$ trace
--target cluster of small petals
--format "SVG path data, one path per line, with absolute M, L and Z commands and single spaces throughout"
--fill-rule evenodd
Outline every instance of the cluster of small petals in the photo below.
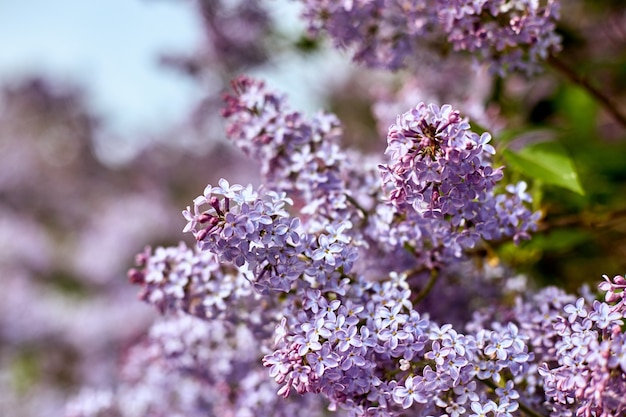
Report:
M 392 394 L 392 399 L 403 407 L 411 407 L 414 402 L 418 401 L 430 403 L 434 401 L 440 413 L 446 412 L 450 415 L 462 415 L 470 409 L 474 411 L 474 415 L 508 415 L 519 408 L 518 400 L 519 394 L 512 379 L 502 380 L 504 375 L 523 376 L 522 370 L 533 357 L 528 352 L 524 337 L 519 335 L 517 327 L 511 325 L 494 330 L 483 330 L 474 335 L 460 335 L 449 325 L 438 326 L 432 323 L 429 334 L 430 344 L 425 350 L 423 354 L 412 360 L 428 360 L 430 364 L 423 367 L 418 375 L 410 375 L 404 380 L 404 385 L 398 384 Z M 475 379 L 489 379 L 503 388 L 497 388 L 493 398 L 489 391 L 483 391 L 484 384 L 478 385 Z M 428 409 L 428 413 L 433 413 L 433 409 Z M 430 415 L 425 412 L 418 415 Z M 409 368 L 415 371 L 414 365 Z
M 237 324 L 219 319 L 208 321 L 188 315 L 174 315 L 160 321 L 153 326 L 145 340 L 129 351 L 123 364 L 119 389 L 115 392 L 88 391 L 67 405 L 65 417 L 85 417 L 184 416 L 193 417 L 223 415 L 274 417 L 308 416 L 322 414 L 326 405 L 317 397 L 294 397 L 287 401 L 276 396 L 276 386 L 259 363 L 260 345 L 264 340 L 253 337 L 253 330 L 244 323 Z
M 500 194 L 495 196 L 495 212 L 493 212 L 493 218 L 497 220 L 497 225 L 492 224 L 492 228 L 484 233 L 488 238 L 495 239 L 503 237 L 513 237 L 514 242 L 518 243 L 522 240 L 530 239 L 530 232 L 536 230 L 537 224 L 541 216 L 540 212 L 531 212 L 526 205 L 532 201 L 530 195 L 526 192 L 527 184 L 524 182 L 520 182 L 514 185 L 510 184 L 505 187 L 507 194 Z
M 300 113 L 290 110 L 284 98 L 266 88 L 265 83 L 246 77 L 241 77 L 233 81 L 233 93 L 225 95 L 226 106 L 222 113 L 227 119 L 228 125 L 227 132 L 232 141 L 248 155 L 261 163 L 261 170 L 268 188 L 285 192 L 303 204 L 302 212 L 321 222 L 322 229 L 330 219 L 337 221 L 347 220 L 355 215 L 355 210 L 347 201 L 348 190 L 346 182 L 349 176 L 346 170 L 349 165 L 346 154 L 339 146 L 341 128 L 338 119 L 332 114 L 318 113 L 309 120 Z
M 426 246 L 430 249 L 430 258 L 460 257 L 464 249 L 472 248 L 482 239 L 490 240 L 505 237 L 513 237 L 515 241 L 529 237 L 528 232 L 534 228 L 539 215 L 531 213 L 527 206 L 530 199 L 523 183 L 507 188 L 508 194 L 494 194 L 494 186 L 502 177 L 501 169 L 492 169 L 489 160 L 495 149 L 489 144 L 490 136 L 487 132 L 479 135 L 471 131 L 469 123 L 447 104 L 440 108 L 433 104 L 427 105 L 422 102 L 411 110 L 399 116 L 389 130 L 386 154 L 390 156 L 388 164 L 380 166 L 383 187 L 393 207 L 377 212 L 382 218 L 381 222 L 390 224 L 386 238 L 389 243 L 403 246 L 408 242 L 418 251 Z
M 426 338 L 424 331 L 427 322 L 411 321 L 404 300 L 406 285 L 405 278 L 395 276 L 382 284 L 360 281 L 351 284 L 349 292 L 342 291 L 343 295 L 329 289 L 328 285 L 319 285 L 320 289 L 309 288 L 299 291 L 299 299 L 291 302 L 292 307 L 286 310 L 286 334 L 279 339 L 274 353 L 265 357 L 264 362 L 277 382 L 283 385 L 280 392 L 286 396 L 292 390 L 299 392 L 321 392 L 334 404 L 350 410 L 358 415 L 364 415 L 360 410 L 369 409 L 368 413 L 384 413 L 386 409 L 380 402 L 390 393 L 380 383 L 386 384 L 375 374 L 391 352 L 397 358 L 410 347 L 419 350 L 418 338 Z M 364 305 L 365 301 L 376 294 L 380 294 L 374 305 Z M 304 310 L 298 310 L 296 305 L 302 305 Z M 309 369 L 303 376 L 301 369 Z M 392 304 L 398 300 L 400 304 Z
M 201 250 L 216 253 L 221 261 L 231 262 L 240 267 L 245 265 L 253 272 L 255 285 L 261 289 L 273 289 L 288 291 L 292 284 L 302 273 L 308 264 L 298 256 L 303 252 L 304 240 L 299 229 L 300 225 L 298 218 L 291 218 L 284 207 L 292 203 L 285 195 L 269 191 L 263 192 L 261 196 L 249 186 L 233 185 L 222 179 L 217 187 L 207 186 L 203 195 L 195 198 L 193 211 L 189 207 L 182 213 L 188 222 L 184 231 L 193 233 Z
M 493 71 L 502 75 L 507 72 L 518 71 L 529 73 L 536 72 L 539 62 L 560 49 L 560 38 L 555 34 L 556 22 L 559 17 L 559 3 L 554 0 L 543 2 L 524 0 L 507 1 L 501 0 L 474 1 L 470 0 L 441 0 L 440 20 L 450 42 L 456 50 L 462 50 L 474 53 L 477 59 L 490 61 Z
M 611 279 L 605 275 L 603 277 L 603 282 L 599 285 L 599 289 L 605 293 L 605 301 L 614 305 L 613 309 L 616 311 L 621 311 L 626 318 L 626 292 L 623 291 L 626 289 L 626 278 L 620 275 L 618 275 Z
M 509 322 L 507 326 L 494 325 L 495 330 L 483 330 L 479 331 L 476 337 L 477 341 L 477 345 L 482 351 L 482 355 L 478 362 L 477 376 L 481 379 L 490 379 L 499 384 L 501 377 L 501 370 L 506 369 L 514 376 L 518 376 L 525 375 L 528 369 L 530 363 L 534 358 L 534 353 L 529 351 L 527 343 L 529 337 L 521 333 L 516 325 Z M 515 406 L 513 400 L 510 405 Z
M 523 378 L 534 355 L 528 350 L 528 339 L 515 324 L 497 326 L 492 330 L 483 329 L 475 334 L 460 334 L 449 324 L 437 325 L 413 309 L 405 274 L 392 273 L 386 281 L 376 282 L 358 280 L 351 282 L 344 294 L 327 291 L 327 287 L 301 289 L 291 298 L 278 331 L 281 335 L 276 341 L 276 350 L 264 358 L 264 365 L 270 369 L 270 375 L 282 386 L 278 394 L 314 392 L 323 394 L 334 406 L 349 410 L 352 415 L 364 416 L 377 415 L 404 415 L 401 410 L 409 410 L 419 416 L 447 413 L 459 416 L 471 409 L 491 411 L 491 415 L 509 415 L 518 409 L 520 396 L 513 378 Z M 499 386 L 495 396 L 485 383 L 476 384 L 481 380 L 490 380 Z
M 280 392 L 287 397 L 292 389 L 299 393 L 310 392 L 322 392 L 332 401 L 336 401 L 335 395 L 340 394 L 334 391 L 342 386 L 343 395 L 348 394 L 346 385 L 350 380 L 354 390 L 359 390 L 362 394 L 369 384 L 365 382 L 365 389 L 354 381 L 360 374 L 363 379 L 367 377 L 369 362 L 362 356 L 365 351 L 362 334 L 346 308 L 339 299 L 330 300 L 317 290 L 309 289 L 300 293 L 300 297 L 305 298 L 308 308 L 303 312 L 298 312 L 288 309 L 287 313 L 291 320 L 287 332 L 277 345 L 278 349 L 272 354 L 264 357 L 264 365 L 270 367 L 270 374 L 280 384 L 284 384 Z M 358 315 L 361 309 L 353 308 L 352 315 Z
M 518 299 L 515 307 L 503 316 L 513 318 L 518 325 L 510 323 L 505 326 L 492 322 L 493 330 L 484 329 L 485 317 L 467 327 L 475 331 L 477 345 L 481 350 L 480 358 L 484 361 L 476 370 L 478 379 L 490 378 L 500 387 L 496 389 L 499 400 L 492 411 L 497 415 L 502 412 L 508 415 L 519 408 L 521 401 L 544 408 L 553 416 L 591 416 L 612 417 L 625 414 L 626 407 L 622 399 L 626 388 L 626 337 L 622 330 L 623 322 L 622 297 L 609 295 L 605 298 L 611 302 L 594 301 L 583 297 L 577 298 L 554 287 L 547 287 L 535 294 L 527 300 Z M 621 293 L 622 278 L 618 276 L 612 281 L 607 278 L 600 286 L 602 291 Z M 509 371 L 514 377 L 513 382 L 497 383 Z M 499 364 L 502 357 L 508 362 L 508 371 L 504 374 Z
M 136 256 L 137 267 L 129 271 L 129 278 L 132 283 L 142 286 L 139 298 L 156 306 L 161 313 L 183 311 L 202 318 L 217 317 L 228 313 L 228 307 L 239 302 L 248 302 L 256 297 L 252 287 L 239 270 L 227 264 L 221 264 L 215 254 L 191 249 L 181 242 L 177 247 L 158 247 L 153 251 L 149 248 Z
M 558 364 L 550 366 L 547 362 L 539 370 L 544 380 L 544 388 L 547 397 L 553 401 L 558 412 L 570 411 L 580 415 L 592 415 L 606 417 L 621 415 L 626 411 L 626 406 L 621 399 L 626 388 L 626 362 L 623 357 L 626 339 L 621 329 L 623 316 L 621 311 L 616 311 L 615 306 L 595 300 L 590 307 L 584 298 L 580 298 L 574 303 L 564 306 L 562 319 L 556 322 L 554 326 L 560 338 L 555 344 Z M 608 289 L 605 284 L 600 287 Z
M 392 0 L 359 0 L 343 1 L 321 0 L 302 0 L 304 10 L 303 15 L 309 26 L 310 32 L 314 35 L 323 30 L 329 33 L 339 48 L 355 47 L 354 60 L 373 67 L 396 69 L 403 66 L 407 57 L 414 52 L 416 41 L 431 34 L 433 25 L 436 21 L 436 2 L 431 0 L 404 1 Z
M 389 0 L 353 0 L 342 2 L 323 0 L 302 0 L 304 7 L 303 16 L 308 22 L 310 31 L 315 34 L 322 29 L 329 33 L 339 48 L 355 47 L 354 59 L 369 66 L 396 69 L 405 65 L 408 57 L 417 55 L 432 39 L 445 37 L 455 50 L 471 52 L 479 61 L 490 63 L 492 71 L 502 74 L 513 71 L 536 72 L 539 62 L 560 49 L 560 37 L 555 33 L 556 23 L 559 17 L 559 3 L 554 0 L 543 2 L 524 0 L 507 1 L 503 0 L 427 0 L 411 1 Z

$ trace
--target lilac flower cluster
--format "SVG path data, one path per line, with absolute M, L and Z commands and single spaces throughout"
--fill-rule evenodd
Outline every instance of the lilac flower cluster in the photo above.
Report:
M 221 261 L 230 262 L 243 269 L 247 278 L 251 272 L 253 282 L 258 291 L 274 290 L 289 291 L 303 275 L 317 282 L 326 282 L 333 271 L 340 269 L 344 273 L 349 273 L 356 256 L 356 249 L 347 245 L 351 239 L 343 232 L 350 227 L 349 222 L 339 225 L 332 223 L 316 235 L 304 233 L 301 229 L 299 219 L 291 217 L 284 207 L 292 202 L 285 194 L 262 190 L 260 195 L 250 186 L 246 187 L 236 184 L 231 186 L 226 180 L 222 179 L 219 187 L 207 186 L 203 195 L 195 198 L 193 212 L 189 206 L 183 213 L 188 222 L 184 231 L 193 233 L 201 250 L 215 253 Z M 207 210 L 202 210 L 205 205 L 209 206 Z
M 308 121 L 301 113 L 289 109 L 285 98 L 266 88 L 265 83 L 246 77 L 240 77 L 232 82 L 233 93 L 225 95 L 226 106 L 223 111 L 228 123 L 227 132 L 231 140 L 248 155 L 262 164 L 261 169 L 267 188 L 285 192 L 303 206 L 301 212 L 310 216 L 312 223 L 307 227 L 323 227 L 330 222 L 340 223 L 344 220 L 355 220 L 355 207 L 348 202 L 353 194 L 347 184 L 350 178 L 348 155 L 338 146 L 342 131 L 338 119 L 332 114 L 318 113 Z
M 543 2 L 524 0 L 509 1 L 503 0 L 472 1 L 466 0 L 444 0 L 439 14 L 439 18 L 448 40 L 456 50 L 461 50 L 473 53 L 477 59 L 490 61 L 496 71 L 503 75 L 507 72 L 518 71 L 529 73 L 535 72 L 539 62 L 560 49 L 560 38 L 555 32 L 560 6 L 556 0 L 550 0 Z
M 397 69 L 403 66 L 406 57 L 414 53 L 416 39 L 431 38 L 437 18 L 437 8 L 432 0 L 405 1 L 387 0 L 366 1 L 362 0 L 343 1 L 321 0 L 303 0 L 303 16 L 309 26 L 309 31 L 314 35 L 323 30 L 328 32 L 337 46 L 343 48 L 355 46 L 354 59 L 370 66 Z
M 554 0 L 543 2 L 520 0 L 511 1 L 497 0 L 472 1 L 466 0 L 427 0 L 411 1 L 389 0 L 355 0 L 340 2 L 324 0 L 303 0 L 303 17 L 307 20 L 311 33 L 316 34 L 322 29 L 329 33 L 336 45 L 343 48 L 354 47 L 354 59 L 370 66 L 396 69 L 405 65 L 407 61 L 425 49 L 446 49 L 440 46 L 444 38 L 456 51 L 467 51 L 473 54 L 478 62 L 490 62 L 492 71 L 502 74 L 519 70 L 529 73 L 536 71 L 539 61 L 560 49 L 560 39 L 555 32 L 555 23 L 559 18 L 559 4 Z
M 140 285 L 142 289 L 139 298 L 157 307 L 161 313 L 183 311 L 195 316 L 209 318 L 222 316 L 230 313 L 234 305 L 249 302 L 259 296 L 238 269 L 231 265 L 219 262 L 216 254 L 190 249 L 182 242 L 176 247 L 158 247 L 153 251 L 149 248 L 136 256 L 137 268 L 129 270 L 129 280 L 134 284 Z
M 517 299 L 515 306 L 510 309 L 493 309 L 488 313 L 477 313 L 468 327 L 469 332 L 482 329 L 488 321 L 501 319 L 518 324 L 521 333 L 525 336 L 534 357 L 518 380 L 523 382 L 518 392 L 521 401 L 536 410 L 545 410 L 552 417 L 575 416 L 591 416 L 614 417 L 624 414 L 626 407 L 622 398 L 626 388 L 626 338 L 622 329 L 625 310 L 623 290 L 626 286 L 626 279 L 619 275 L 610 280 L 606 275 L 599 286 L 600 290 L 606 292 L 606 302 L 597 301 L 587 290 L 578 298 L 555 287 L 548 287 L 531 296 L 528 300 Z
M 214 416 L 234 415 L 241 416 L 321 416 L 326 405 L 317 397 L 294 397 L 288 402 L 274 395 L 277 387 L 258 364 L 261 339 L 257 338 L 249 325 L 216 319 L 206 321 L 187 315 L 173 315 L 156 323 L 145 340 L 131 349 L 123 365 L 121 385 L 115 391 L 97 390 L 86 391 L 67 405 L 65 416 L 69 417 Z
M 530 202 L 525 183 L 501 186 L 502 170 L 491 166 L 491 135 L 472 132 L 469 123 L 450 107 L 421 104 L 401 115 L 388 131 L 387 163 L 379 166 L 383 186 L 372 192 L 372 171 L 341 167 L 350 161 L 345 152 L 336 158 L 322 152 L 300 166 L 295 155 L 322 148 L 326 139 L 338 146 L 338 130 L 316 129 L 298 113 L 288 111 L 282 99 L 247 77 L 235 82 L 236 94 L 227 96 L 228 131 L 239 147 L 262 161 L 269 187 L 256 189 L 220 180 L 217 186 L 209 185 L 183 214 L 199 248 L 194 251 L 183 245 L 138 255 L 138 268 L 130 272 L 131 281 L 143 287 L 141 297 L 178 318 L 152 329 L 150 348 L 138 347 L 138 366 L 155 363 L 154 382 L 131 376 L 135 365 L 126 368 L 127 393 L 149 384 L 166 387 L 159 378 L 174 371 L 192 379 L 191 400 L 242 410 L 244 400 L 264 392 L 262 399 L 245 409 L 263 416 L 280 401 L 313 401 L 352 416 L 461 416 L 506 417 L 551 413 L 551 417 L 577 415 L 609 417 L 622 414 L 626 343 L 621 327 L 624 315 L 626 279 L 617 277 L 602 284 L 607 303 L 578 299 L 554 288 L 547 288 L 526 301 L 476 314 L 463 331 L 444 319 L 440 324 L 423 311 L 423 292 L 429 292 L 428 283 L 421 289 L 408 279 L 455 275 L 454 265 L 461 265 L 465 251 L 487 240 L 527 238 L 538 217 L 527 208 Z M 304 223 L 288 212 L 294 208 L 291 196 L 298 198 L 309 217 Z M 367 271 L 367 257 L 379 253 L 394 258 Z M 366 204 L 360 204 L 356 197 L 359 185 L 370 193 Z M 184 410 L 196 407 L 176 398 L 168 402 Z M 101 408 L 122 404 L 102 395 Z M 473 267 L 463 263 L 465 279 L 485 272 L 466 272 Z M 228 401 L 215 397 L 215 392 L 228 392 Z M 335 196 L 347 205 L 332 207 Z M 177 316 L 180 311 L 197 317 Z M 230 346 L 222 352 L 220 342 Z
M 524 374 L 533 355 L 528 352 L 526 337 L 512 324 L 496 330 L 482 329 L 475 334 L 459 334 L 448 324 L 439 326 L 412 308 L 411 291 L 403 274 L 392 274 L 387 281 L 373 283 L 362 280 L 346 283 L 340 293 L 309 289 L 300 293 L 300 297 L 280 324 L 276 341 L 278 349 L 264 358 L 264 363 L 278 383 L 282 384 L 279 394 L 287 397 L 291 391 L 320 393 L 329 399 L 334 408 L 346 409 L 353 416 L 378 416 L 407 415 L 403 410 L 410 410 L 410 415 L 423 416 L 446 412 L 461 415 L 468 409 L 492 411 L 498 415 L 509 415 L 519 407 L 513 377 Z
M 594 301 L 590 304 L 583 298 L 579 298 L 575 303 L 567 304 L 553 326 L 558 338 L 554 346 L 556 353 L 556 363 L 545 363 L 538 369 L 544 380 L 543 384 L 546 396 L 551 402 L 551 416 L 562 416 L 571 415 L 607 417 L 622 415 L 626 412 L 623 396 L 626 391 L 626 336 L 622 330 L 624 314 L 623 291 L 625 281 L 622 276 L 616 276 L 612 281 L 606 277 L 600 288 L 607 291 L 607 302 Z
M 207 250 L 219 255 L 220 261 L 231 262 L 240 267 L 245 265 L 252 272 L 255 285 L 260 288 L 288 291 L 292 282 L 305 270 L 306 264 L 298 256 L 303 252 L 305 241 L 299 230 L 299 220 L 289 216 L 285 209 L 285 204 L 290 204 L 291 200 L 284 195 L 271 191 L 265 191 L 261 197 L 251 186 L 246 187 L 236 184 L 232 186 L 225 180 L 221 179 L 217 188 L 209 185 L 205 188 L 203 195 L 195 198 L 193 212 L 189 206 L 183 213 L 188 222 L 184 231 L 193 233 L 201 250 Z M 204 211 L 204 205 L 209 207 Z
M 441 107 L 420 103 L 413 109 L 399 116 L 396 123 L 389 127 L 387 152 L 390 162 L 380 166 L 383 186 L 392 206 L 378 208 L 383 222 L 389 225 L 387 240 L 392 244 L 403 246 L 408 244 L 418 252 L 425 252 L 427 262 L 439 263 L 451 257 L 460 257 L 464 249 L 474 247 L 481 239 L 494 240 L 512 236 L 517 243 L 521 238 L 529 238 L 528 232 L 534 229 L 539 213 L 531 213 L 525 204 L 531 201 L 524 183 L 506 187 L 507 194 L 496 194 L 494 188 L 502 176 L 501 168 L 492 168 L 489 159 L 496 151 L 490 144 L 491 136 L 487 132 L 480 135 L 471 131 L 469 123 L 447 104 Z

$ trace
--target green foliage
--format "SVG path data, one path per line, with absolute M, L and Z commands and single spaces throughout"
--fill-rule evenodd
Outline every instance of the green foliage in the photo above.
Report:
M 507 163 L 513 168 L 527 176 L 545 183 L 559 186 L 579 194 L 584 195 L 583 189 L 580 183 L 576 169 L 570 157 L 568 156 L 566 150 L 557 142 L 551 141 L 532 144 L 517 152 L 506 150 L 504 152 L 504 157 Z
M 12 383 L 18 392 L 23 394 L 41 378 L 41 370 L 37 355 L 32 350 L 24 349 L 23 351 L 18 353 L 12 362 L 9 371 L 12 376 Z
M 537 235 L 532 239 L 525 243 L 524 247 L 528 249 L 546 251 L 564 252 L 572 249 L 582 244 L 591 240 L 592 236 L 589 231 L 582 229 L 573 229 L 567 228 L 565 229 L 556 229 L 547 233 Z
M 597 135 L 596 128 L 598 109 L 598 104 L 586 91 L 579 87 L 567 84 L 556 98 L 556 106 L 560 111 L 564 118 L 564 133 L 568 141 L 581 142 L 592 140 Z

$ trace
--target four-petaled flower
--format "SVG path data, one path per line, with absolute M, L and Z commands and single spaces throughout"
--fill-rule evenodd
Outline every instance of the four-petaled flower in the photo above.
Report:
M 426 395 L 424 395 L 424 388 L 420 378 L 416 376 L 410 376 L 406 378 L 404 385 L 400 385 L 395 387 L 392 393 L 392 397 L 395 402 L 402 405 L 404 409 L 410 408 L 414 402 L 421 403 L 426 403 L 428 400 Z

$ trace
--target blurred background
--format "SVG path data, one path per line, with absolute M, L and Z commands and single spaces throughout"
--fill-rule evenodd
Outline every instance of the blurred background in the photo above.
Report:
M 323 107 L 331 74 L 336 84 L 342 82 L 341 66 L 348 68 L 350 59 L 332 51 L 315 54 L 300 53 L 295 46 L 304 32 L 295 2 L 272 0 L 262 6 L 250 1 L 120 0 L 92 2 L 69 0 L 54 2 L 30 1 L 0 3 L 0 249 L 0 416 L 62 416 L 65 403 L 84 387 L 113 387 L 123 353 L 143 336 L 157 314 L 137 299 L 138 290 L 127 282 L 126 272 L 146 245 L 175 245 L 183 239 L 192 244 L 182 232 L 185 222 L 180 212 L 210 183 L 224 176 L 232 182 L 259 182 L 256 166 L 225 141 L 220 113 L 222 95 L 232 78 L 246 71 L 292 92 L 294 105 L 309 110 Z
M 222 177 L 243 183 L 259 181 L 255 165 L 225 141 L 219 110 L 221 94 L 234 76 L 245 73 L 266 79 L 271 86 L 288 93 L 293 108 L 310 112 L 322 108 L 336 112 L 344 124 L 346 144 L 383 155 L 386 128 L 396 115 L 428 97 L 449 101 L 475 120 L 477 128 L 491 130 L 500 151 L 548 139 L 558 141 L 577 175 L 582 192 L 527 175 L 525 164 L 504 159 L 510 180 L 527 179 L 544 217 L 538 236 L 518 247 L 506 244 L 494 248 L 498 262 L 508 263 L 540 285 L 557 284 L 573 291 L 584 283 L 595 284 L 603 275 L 626 273 L 626 132 L 588 92 L 551 67 L 532 80 L 518 75 L 502 80 L 467 65 L 455 63 L 444 73 L 460 71 L 474 80 L 469 88 L 452 91 L 441 79 L 442 68 L 398 71 L 392 75 L 354 65 L 348 53 L 333 51 L 328 40 L 310 38 L 298 17 L 298 3 L 286 0 L 246 1 L 130 0 L 0 2 L 0 336 L 0 416 L 59 416 L 66 402 L 84 386 L 114 386 L 120 356 L 142 336 L 156 315 L 152 308 L 136 300 L 137 289 L 127 283 L 126 272 L 145 245 L 174 245 L 185 239 L 181 211 L 208 184 Z M 559 31 L 565 42 L 561 57 L 605 92 L 624 110 L 626 94 L 626 7 L 622 1 L 597 2 L 577 0 L 565 4 Z

